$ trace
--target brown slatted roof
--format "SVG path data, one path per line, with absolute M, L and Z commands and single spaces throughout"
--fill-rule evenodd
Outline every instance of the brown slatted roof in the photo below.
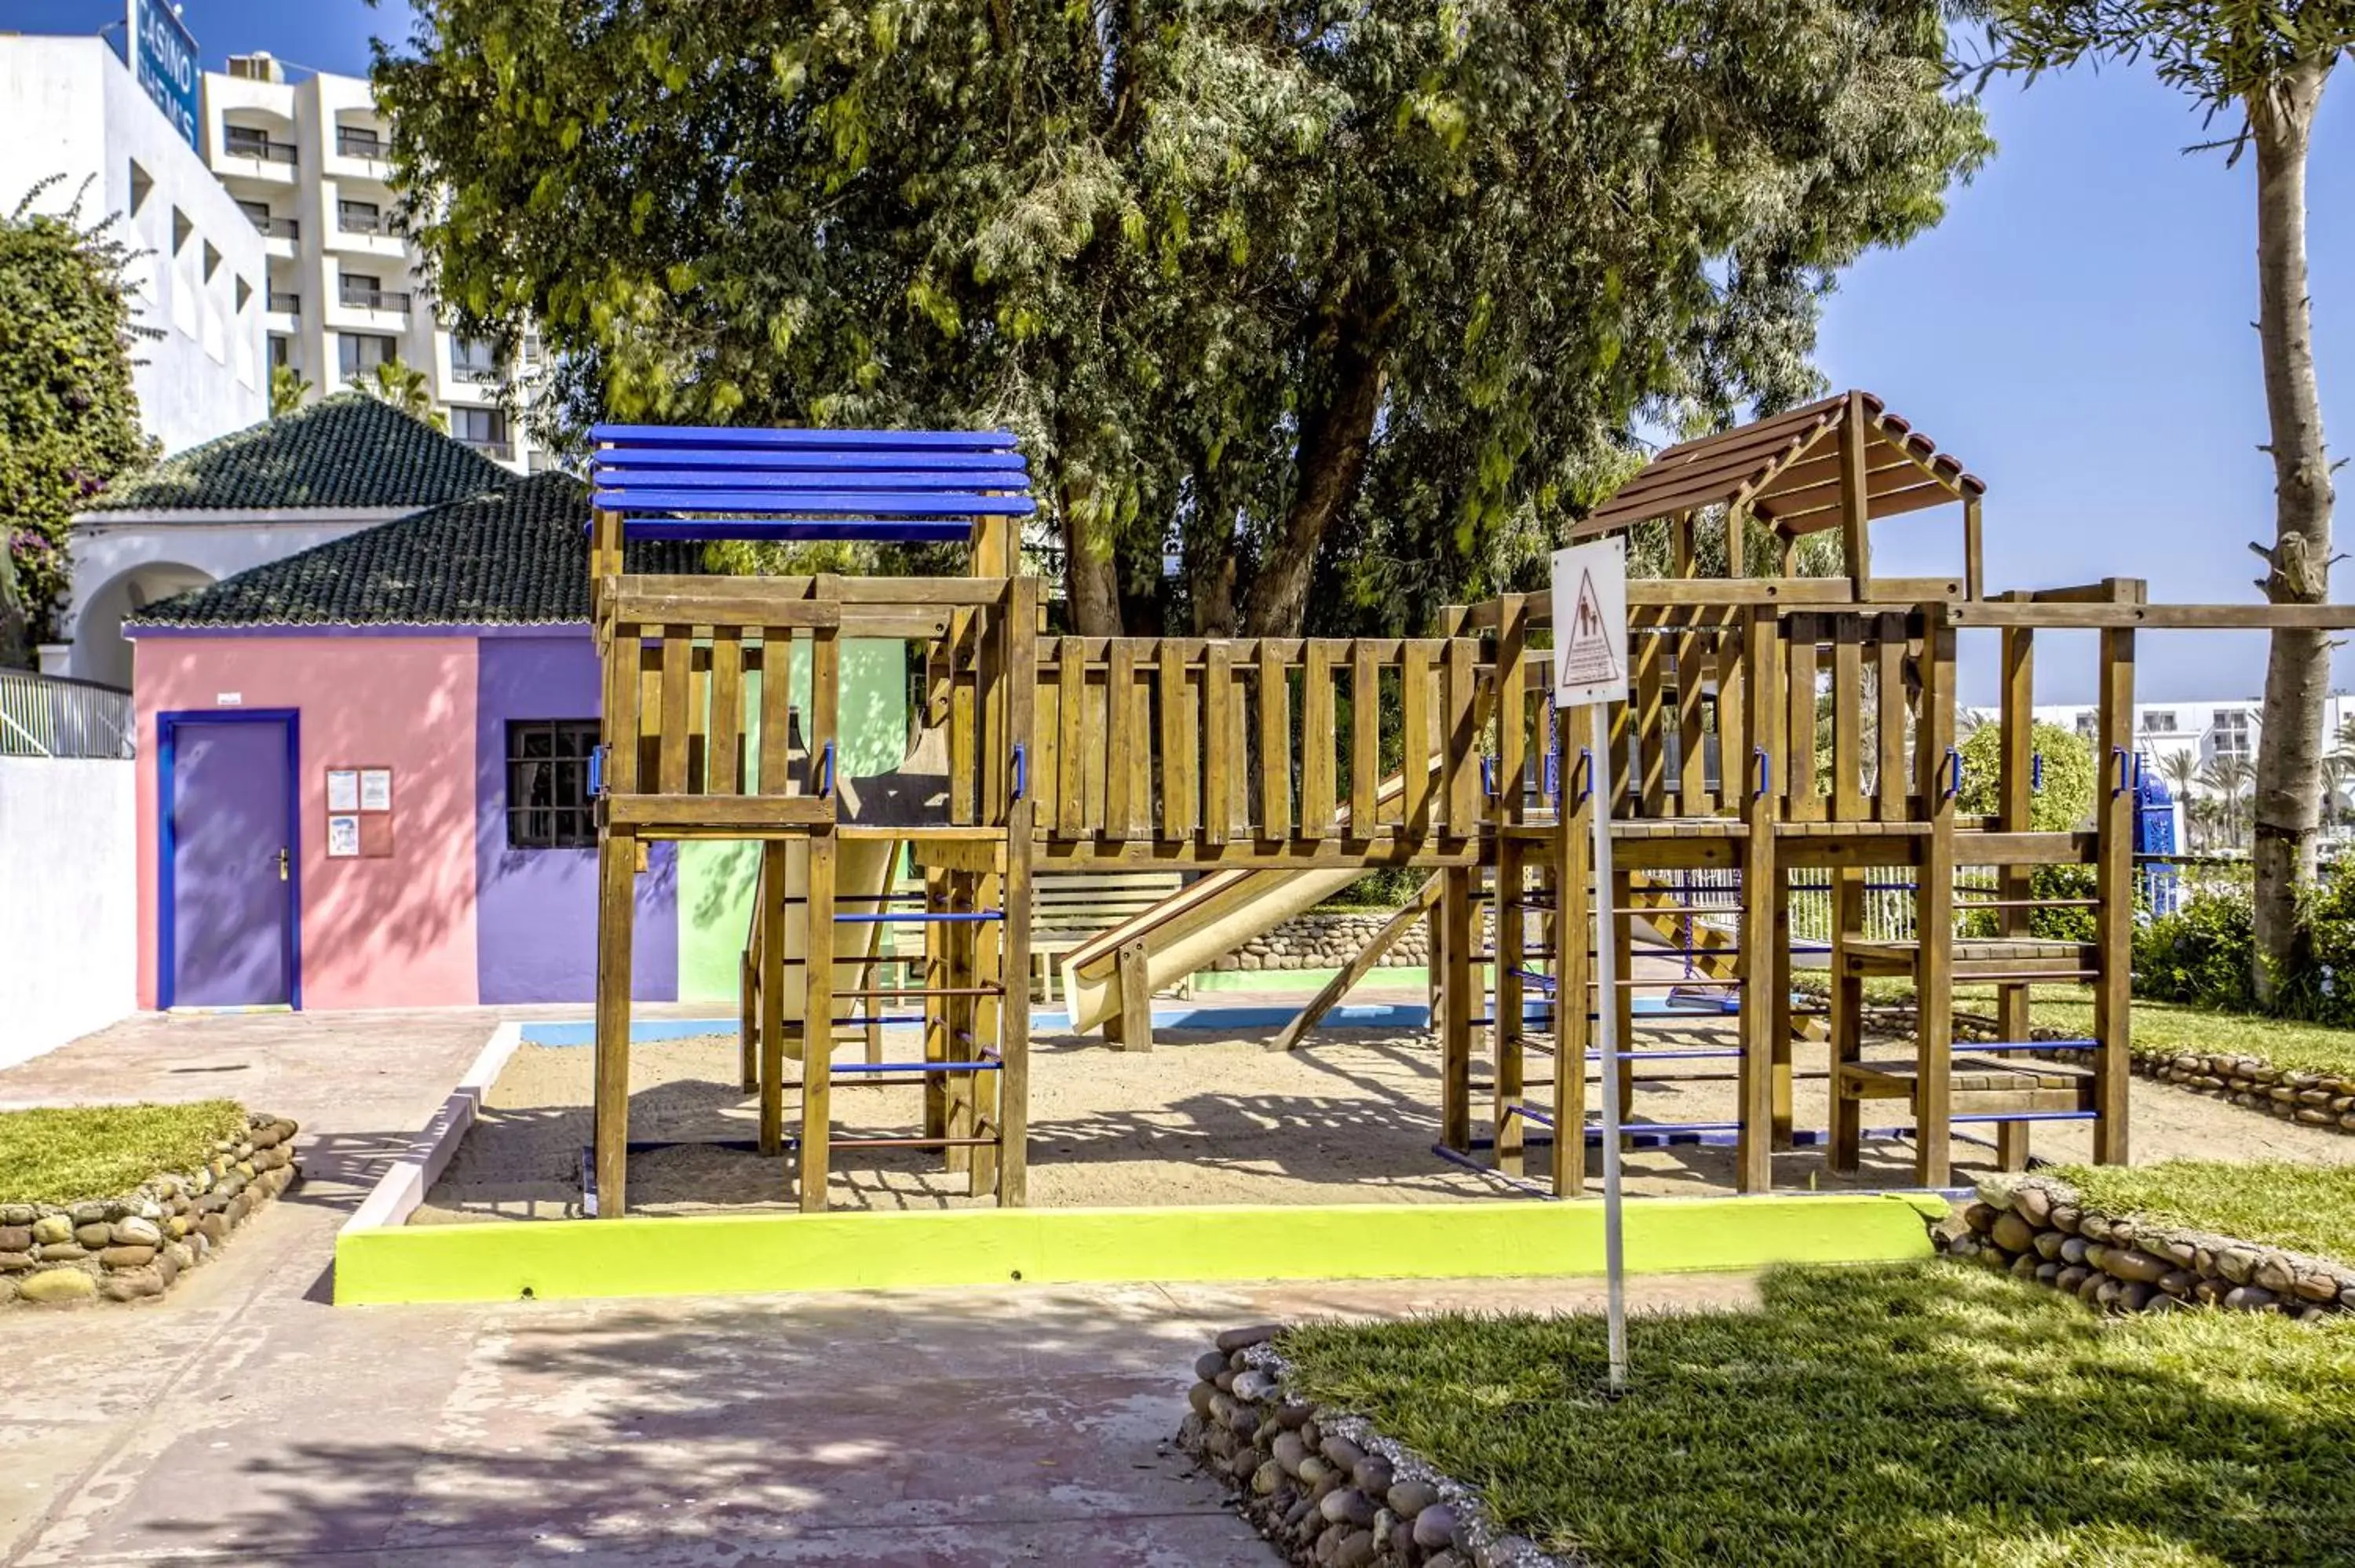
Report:
M 1838 429 L 1850 398 L 1862 402 L 1868 436 L 1866 457 L 1868 515 L 1876 519 L 1984 493 L 1985 484 L 1870 394 L 1854 390 L 1732 429 L 1668 447 L 1573 531 L 1573 538 L 1619 532 L 1639 524 L 1707 507 L 1745 504 L 1756 516 L 1788 534 L 1803 534 L 1838 525 L 1840 516 Z

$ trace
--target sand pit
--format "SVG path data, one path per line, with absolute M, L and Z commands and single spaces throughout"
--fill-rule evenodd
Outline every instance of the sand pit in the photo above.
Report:
M 1513 1198 L 1515 1190 L 1491 1176 L 1445 1163 L 1430 1151 L 1438 1133 L 1437 1044 L 1423 1033 L 1333 1030 L 1290 1054 L 1267 1053 L 1261 1039 L 1170 1030 L 1154 1052 L 1130 1054 L 1071 1036 L 1043 1038 L 1033 1045 L 1031 1201 L 1040 1206 L 1455 1202 Z M 638 1213 L 677 1213 L 791 1207 L 786 1160 L 711 1145 L 754 1137 L 756 1107 L 739 1086 L 736 1040 L 717 1035 L 639 1044 L 633 1052 L 633 1140 L 673 1145 L 632 1155 L 630 1207 Z M 579 1213 L 581 1151 L 590 1139 L 591 1050 L 527 1044 L 509 1060 L 477 1122 L 413 1223 L 563 1217 Z M 2355 1139 L 2307 1128 L 2139 1078 L 2132 1081 L 2135 1161 L 2185 1157 L 2355 1161 Z M 971 1206 L 965 1176 L 942 1171 L 937 1151 L 859 1150 L 837 1154 L 829 1200 L 837 1209 Z M 1733 1063 L 1684 1061 L 1641 1067 L 1630 1121 L 1730 1121 L 1734 1116 Z M 1733 1150 L 1688 1145 L 1628 1153 L 1628 1191 L 1636 1195 L 1705 1195 L 1733 1191 Z M 1913 1146 L 1900 1139 L 1869 1143 L 1860 1172 L 1839 1178 L 1814 1148 L 1774 1156 L 1775 1185 L 1788 1191 L 1904 1187 L 1911 1182 Z M 906 1135 L 920 1125 L 921 1090 L 836 1081 L 837 1135 Z M 1797 1127 L 1828 1125 L 1827 1048 L 1800 1045 L 1794 1100 Z M 1725 1046 L 1735 1042 L 1731 1023 L 1712 1019 L 1645 1026 L 1642 1044 L 1651 1048 Z M 2038 1127 L 2035 1152 L 2051 1159 L 2086 1159 L 2091 1135 L 2082 1123 Z M 1957 1139 L 1956 1182 L 1993 1168 L 1992 1148 Z M 1896 1106 L 1868 1106 L 1868 1127 L 1903 1119 Z M 1476 1129 L 1485 1136 L 1490 1109 L 1486 1089 L 1475 1099 Z M 1527 1170 L 1541 1178 L 1550 1153 L 1533 1146 Z M 1906 1046 L 1881 1041 L 1868 1054 L 1902 1059 Z M 1530 1055 L 1532 1079 L 1550 1074 L 1550 1057 Z M 1484 1054 L 1473 1075 L 1484 1086 L 1494 1078 Z M 912 1038 L 892 1042 L 890 1054 L 914 1049 Z M 1543 1105 L 1552 1091 L 1537 1085 L 1529 1097 Z

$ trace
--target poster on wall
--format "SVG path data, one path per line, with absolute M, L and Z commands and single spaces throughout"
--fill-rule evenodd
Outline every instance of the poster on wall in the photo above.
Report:
M 328 855 L 332 858 L 390 858 L 394 853 L 392 801 L 393 770 L 389 768 L 342 763 L 325 769 Z

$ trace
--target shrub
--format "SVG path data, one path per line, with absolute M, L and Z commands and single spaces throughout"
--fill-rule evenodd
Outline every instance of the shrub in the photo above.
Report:
M 2229 1010 L 2245 1010 L 2254 1005 L 2251 978 L 2254 951 L 2252 905 L 2245 894 L 2197 892 L 2174 913 L 2156 917 L 2137 929 L 2133 961 L 2137 993 L 2155 999 Z
M 2090 746 L 2071 730 L 2056 724 L 2035 722 L 2031 727 L 2031 745 L 2041 758 L 2041 786 L 2030 797 L 2030 831 L 2062 832 L 2080 828 L 2092 814 L 2096 786 L 2096 770 Z M 1997 722 L 1982 723 L 1959 743 L 1966 776 L 1955 806 L 1964 815 L 1995 815 L 1999 806 L 2001 779 L 2001 726 Z

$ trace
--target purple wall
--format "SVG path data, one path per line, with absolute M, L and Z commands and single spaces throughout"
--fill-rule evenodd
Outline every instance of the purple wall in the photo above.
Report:
M 484 1004 L 593 1001 L 596 945 L 596 853 L 592 850 L 511 850 L 506 840 L 506 725 L 510 720 L 588 719 L 600 714 L 600 673 L 591 640 L 585 628 L 538 636 L 487 637 L 480 640 L 477 681 L 477 935 L 480 996 Z M 638 1001 L 674 1000 L 677 991 L 677 861 L 675 844 L 651 845 L 648 871 L 639 877 L 632 991 Z

